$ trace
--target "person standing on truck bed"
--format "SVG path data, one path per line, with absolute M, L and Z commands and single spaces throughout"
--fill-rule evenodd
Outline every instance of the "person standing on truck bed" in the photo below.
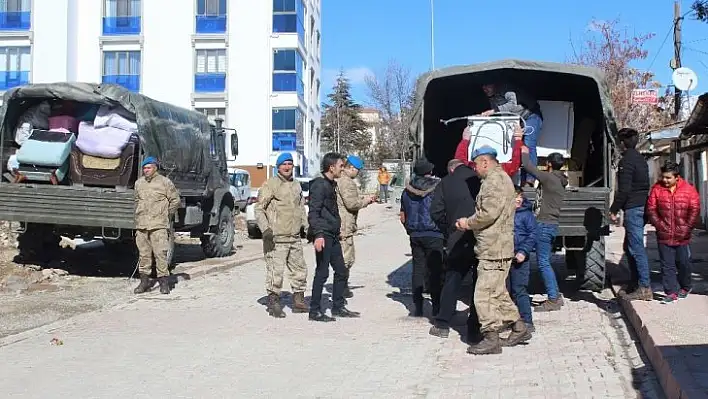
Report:
M 623 128 L 618 133 L 620 148 L 623 154 L 618 166 L 617 185 L 614 200 L 610 208 L 610 219 L 615 223 L 618 219 L 618 213 L 621 209 L 624 213 L 624 221 L 625 235 L 623 245 L 630 266 L 631 280 L 629 286 L 623 293 L 625 298 L 629 300 L 653 300 L 653 295 L 650 285 L 650 272 L 646 250 L 644 244 L 645 207 L 648 197 L 650 186 L 648 166 L 644 158 L 635 148 L 638 143 L 638 133 L 635 129 Z
M 340 177 L 336 180 L 338 197 L 337 195 L 339 213 L 342 222 L 340 240 L 345 264 L 350 273 L 355 260 L 354 235 L 357 229 L 357 222 L 358 212 L 369 205 L 375 200 L 376 196 L 364 196 L 360 195 L 359 190 L 354 180 L 358 175 L 360 170 L 364 167 L 364 163 L 362 159 L 354 155 L 350 155 Z M 349 280 L 347 282 L 344 293 L 345 298 L 349 298 L 353 296 L 349 286 Z
M 488 83 L 482 86 L 483 91 L 489 99 L 492 108 L 481 113 L 482 116 L 489 116 L 493 114 L 502 112 L 516 114 L 525 120 L 525 128 L 523 134 L 523 139 L 524 143 L 529 149 L 529 153 L 530 159 L 533 165 L 537 165 L 537 141 L 541 131 L 543 122 L 543 118 L 540 106 L 536 99 L 518 88 L 505 84 Z M 522 172 L 520 178 L 520 186 L 526 184 L 533 186 L 535 180 L 533 175 L 527 171 Z
M 525 146 L 522 150 L 522 162 L 524 170 L 536 176 L 540 183 L 537 200 L 540 205 L 537 217 L 537 229 L 538 235 L 536 245 L 536 253 L 539 270 L 546 289 L 548 299 L 535 309 L 538 311 L 555 311 L 560 310 L 564 303 L 559 288 L 555 273 L 551 265 L 551 261 L 555 240 L 559 232 L 559 219 L 565 193 L 565 187 L 569 184 L 566 176 L 561 170 L 565 162 L 564 157 L 559 153 L 552 153 L 548 155 L 546 164 L 547 170 L 543 171 L 539 170 L 530 158 L 529 151 Z
M 289 152 L 280 153 L 276 161 L 277 175 L 267 180 L 258 193 L 258 199 L 254 209 L 257 223 L 262 233 L 263 248 L 266 265 L 266 290 L 268 297 L 267 309 L 270 316 L 277 318 L 285 317 L 280 298 L 283 281 L 284 270 L 287 265 L 289 279 L 293 293 L 292 313 L 306 313 L 309 309 L 305 302 L 305 291 L 307 283 L 307 268 L 304 258 L 300 235 L 301 227 L 307 231 L 308 225 L 305 208 L 305 202 L 300 184 L 293 179 L 293 157 Z
M 314 240 L 316 264 L 310 307 L 309 320 L 314 321 L 326 322 L 335 321 L 334 317 L 327 316 L 322 310 L 322 293 L 324 285 L 328 278 L 330 264 L 334 272 L 332 296 L 332 316 L 350 318 L 360 317 L 359 313 L 348 310 L 345 306 L 344 292 L 348 278 L 348 270 L 345 265 L 340 241 L 341 223 L 337 202 L 336 185 L 335 179 L 341 175 L 344 161 L 339 153 L 328 153 L 323 156 L 321 167 L 321 175 L 310 182 L 310 194 L 308 219 L 309 223 L 308 240 Z
M 135 222 L 136 226 L 135 240 L 139 253 L 139 262 L 140 284 L 135 288 L 134 293 L 139 294 L 149 291 L 154 283 L 150 279 L 153 256 L 155 260 L 156 272 L 159 283 L 160 292 L 165 295 L 170 293 L 168 257 L 172 221 L 180 205 L 180 199 L 178 191 L 170 179 L 161 175 L 158 171 L 158 163 L 156 158 L 147 156 L 142 163 L 143 176 L 136 181 L 134 190 L 135 202 Z
M 514 346 L 532 338 L 527 328 L 509 294 L 506 282 L 514 255 L 514 227 L 516 191 L 512 180 L 502 169 L 496 159 L 497 155 L 496 150 L 488 146 L 482 146 L 473 152 L 473 159 L 476 164 L 476 170 L 482 180 L 481 187 L 476 199 L 474 216 L 457 219 L 456 228 L 461 231 L 472 230 L 476 239 L 475 252 L 479 260 L 477 280 L 475 286 L 474 304 L 481 326 L 482 340 L 469 346 L 467 352 L 471 354 L 497 354 L 502 352 L 502 346 Z M 502 343 L 499 334 L 510 326 L 512 331 Z
M 521 149 L 523 146 L 523 131 L 515 130 L 513 138 L 513 143 L 511 160 L 509 162 L 501 163 L 500 164 L 502 168 L 507 174 L 513 178 L 519 171 L 521 164 Z M 471 132 L 468 125 L 463 131 L 462 138 L 456 149 L 454 158 L 462 161 L 465 165 L 474 170 L 475 166 L 474 162 L 468 160 L 468 150 L 471 139 Z

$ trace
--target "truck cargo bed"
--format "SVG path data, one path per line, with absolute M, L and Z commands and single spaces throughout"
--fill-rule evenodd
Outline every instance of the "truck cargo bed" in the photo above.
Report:
M 22 222 L 77 226 L 134 229 L 134 195 L 132 190 L 124 191 L 118 191 L 114 189 L 68 186 L 56 186 L 40 184 L 26 184 L 0 183 L 0 220 Z
M 607 218 L 609 210 L 610 190 L 607 188 L 584 187 L 580 188 L 567 190 L 561 210 L 561 214 L 559 224 L 559 236 L 585 236 L 587 233 L 587 227 L 599 228 L 604 225 L 609 224 Z M 530 201 L 535 201 L 536 193 L 534 189 L 528 188 L 524 188 L 525 195 Z

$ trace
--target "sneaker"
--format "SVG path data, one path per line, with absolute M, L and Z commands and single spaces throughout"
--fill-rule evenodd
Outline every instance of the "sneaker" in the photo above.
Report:
M 681 288 L 678 294 L 678 299 L 685 299 L 692 291 L 692 289 L 690 287 L 688 290 Z
M 676 294 L 667 294 L 661 301 L 662 304 L 669 304 L 678 301 L 678 295 Z
M 450 329 L 448 328 L 442 327 L 432 326 L 429 331 L 429 334 L 440 338 L 447 338 L 449 337 Z

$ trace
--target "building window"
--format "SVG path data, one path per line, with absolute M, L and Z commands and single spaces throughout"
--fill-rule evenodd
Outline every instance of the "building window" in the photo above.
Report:
M 226 108 L 195 108 L 196 111 L 206 115 L 210 123 L 215 124 L 216 118 L 224 120 L 224 125 L 226 125 Z
M 302 152 L 304 148 L 304 126 L 305 114 L 298 108 L 281 108 L 272 110 L 272 151 L 297 151 Z
M 0 31 L 26 31 L 30 29 L 31 25 L 31 0 L 2 0 L 0 3 Z
M 196 33 L 217 34 L 225 33 L 227 24 L 226 20 L 227 14 L 227 0 L 197 0 Z
M 300 43 L 304 46 L 305 39 L 304 18 L 304 11 L 305 9 L 303 0 L 273 0 L 273 33 L 297 33 Z
M 104 0 L 103 35 L 136 35 L 141 33 L 141 0 Z
M 141 55 L 140 51 L 108 51 L 103 53 L 104 62 L 103 63 L 103 75 L 102 82 L 120 85 L 133 92 L 140 92 Z
M 225 91 L 225 85 L 227 65 L 226 49 L 205 49 L 203 50 L 196 50 L 196 70 L 194 87 L 194 91 L 198 93 L 220 93 Z
M 303 76 L 304 62 L 302 57 L 298 50 L 290 49 L 275 49 L 273 55 L 273 85 L 272 90 L 275 92 L 296 92 L 300 98 L 304 101 L 304 85 Z
M 19 86 L 29 84 L 29 80 L 31 60 L 31 51 L 30 47 L 0 47 L 0 73 L 0 90 L 4 91 Z

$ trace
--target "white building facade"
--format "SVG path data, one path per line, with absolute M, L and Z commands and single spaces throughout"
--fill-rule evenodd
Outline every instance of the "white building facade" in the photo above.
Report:
M 270 175 L 276 158 L 283 151 L 292 152 L 300 175 L 315 174 L 319 167 L 320 147 L 321 0 L 0 0 L 0 58 L 0 92 L 22 84 L 70 81 L 115 83 L 158 100 L 203 112 L 212 118 L 223 117 L 226 126 L 238 130 L 240 148 L 238 156 L 229 153 L 229 164 L 251 171 L 253 185 L 257 187 Z

